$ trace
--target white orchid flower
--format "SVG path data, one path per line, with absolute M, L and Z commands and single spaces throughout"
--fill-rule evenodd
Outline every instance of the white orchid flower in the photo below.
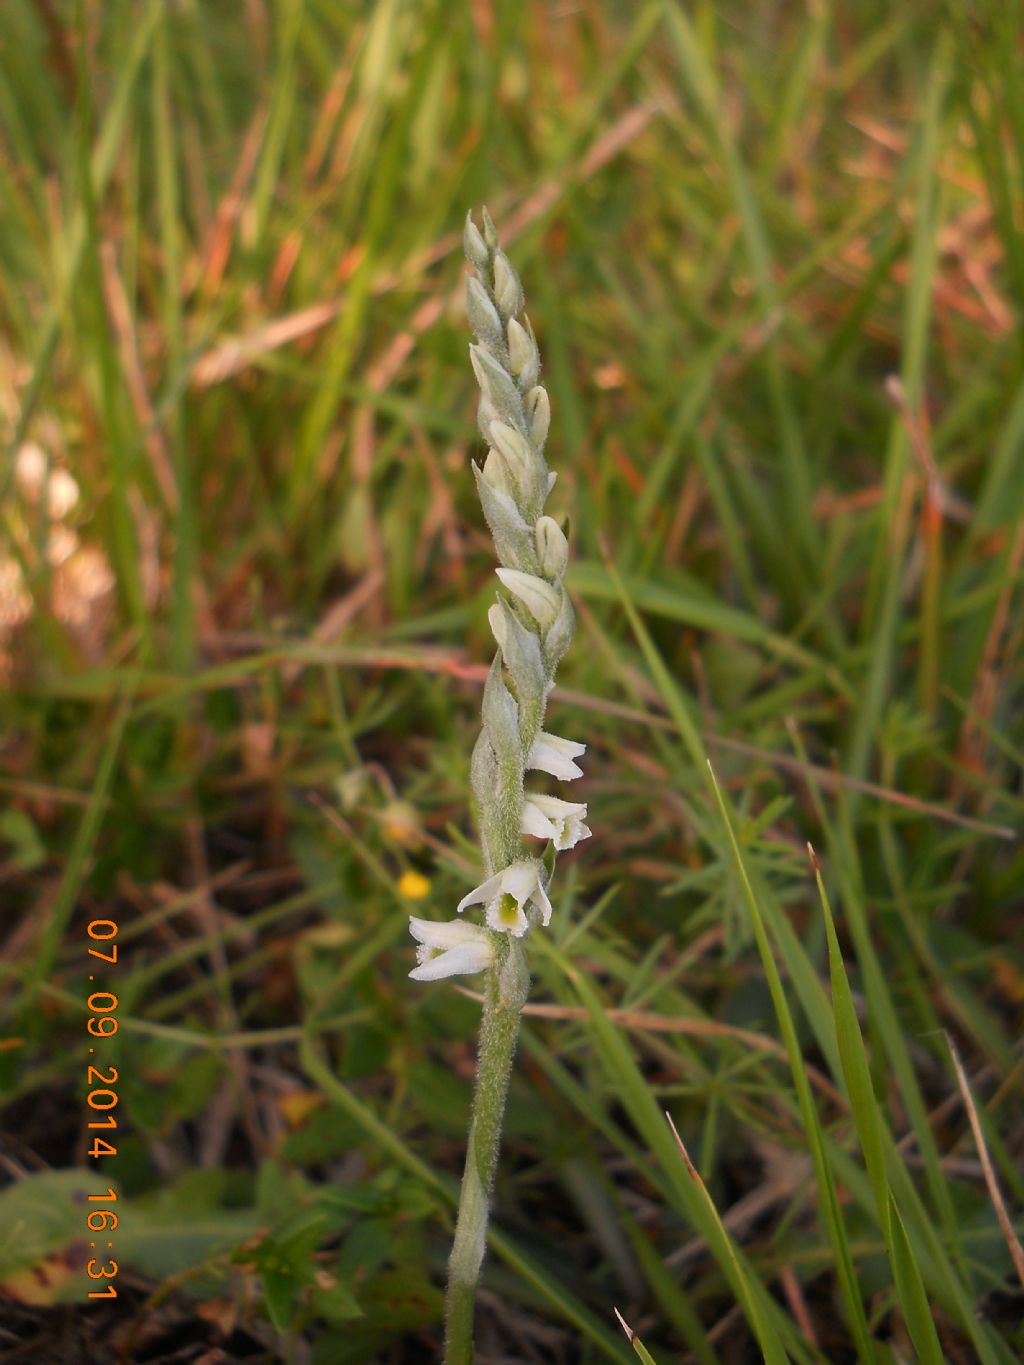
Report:
M 552 908 L 541 880 L 541 864 L 533 860 L 516 861 L 482 883 L 466 895 L 456 907 L 460 914 L 466 907 L 478 903 L 487 905 L 485 919 L 489 928 L 498 932 L 506 932 L 521 938 L 530 927 L 525 908 L 530 903 L 540 910 L 542 925 L 547 926 L 551 919 Z
M 490 934 L 481 926 L 463 921 L 430 921 L 410 916 L 410 932 L 417 941 L 417 967 L 409 974 L 412 979 L 420 981 L 432 981 L 459 974 L 470 975 L 486 970 L 493 962 L 493 948 Z
M 539 794 L 527 795 L 523 809 L 522 832 L 539 838 L 552 840 L 556 849 L 561 851 L 570 849 L 591 835 L 591 831 L 584 822 L 587 815 L 587 804 L 569 802 L 553 796 Z
M 532 745 L 527 760 L 527 768 L 542 771 L 562 780 L 571 780 L 582 776 L 582 770 L 573 760 L 586 752 L 586 745 L 541 731 Z

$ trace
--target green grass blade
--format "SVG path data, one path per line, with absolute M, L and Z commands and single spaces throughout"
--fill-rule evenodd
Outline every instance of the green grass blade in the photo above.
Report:
M 889 1217 L 891 1198 L 886 1172 L 884 1148 L 879 1123 L 877 1103 L 851 991 L 836 933 L 833 916 L 816 855 L 809 848 L 826 927 L 834 1017 L 842 1068 L 863 1154 L 877 1205 L 880 1223 L 887 1246 L 891 1244 Z
M 890 1199 L 889 1223 L 892 1229 L 892 1261 L 899 1303 L 920 1360 L 929 1365 L 942 1365 L 946 1358 L 940 1343 L 918 1266 L 899 1210 L 894 1200 Z
M 823 1133 L 807 1076 L 793 1018 L 766 929 L 735 832 L 732 814 L 709 761 L 708 771 L 751 922 L 789 1061 L 805 1133 L 810 1146 L 818 1188 L 822 1216 L 836 1260 L 836 1268 L 859 1358 L 868 1363 L 876 1359 L 864 1310 L 844 1220 L 841 1213 L 834 1175 L 830 1164 Z
M 722 1224 L 705 1188 L 682 1168 L 674 1139 L 665 1127 L 664 1118 L 620 1031 L 609 1021 L 600 1000 L 587 979 L 551 944 L 544 944 L 544 952 L 560 966 L 590 1016 L 598 1049 L 610 1079 L 643 1139 L 657 1159 L 669 1181 L 678 1208 L 706 1240 L 726 1276 L 767 1360 L 780 1363 L 788 1359 L 779 1334 L 783 1322 L 789 1326 L 788 1341 L 799 1348 L 802 1343 L 788 1319 L 779 1311 L 756 1275 L 749 1273 L 746 1262 Z
M 752 1290 L 751 1282 L 737 1253 L 734 1242 L 724 1225 L 704 1182 L 692 1161 L 670 1116 L 666 1112 L 666 1118 L 682 1157 L 687 1172 L 695 1187 L 707 1221 L 716 1233 L 715 1240 L 725 1252 L 739 1291 L 739 1298 L 763 1353 L 766 1365 L 773 1365 L 789 1360 L 765 1315 L 758 1297 Z

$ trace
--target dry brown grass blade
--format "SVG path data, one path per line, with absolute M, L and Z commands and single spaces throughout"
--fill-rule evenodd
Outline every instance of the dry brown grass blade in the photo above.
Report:
M 343 301 L 334 300 L 315 304 L 274 320 L 241 337 L 230 338 L 199 357 L 192 369 L 191 382 L 200 389 L 210 387 L 242 371 L 254 360 L 267 353 L 325 327 L 339 315 Z
M 956 1071 L 958 1083 L 981 1162 L 985 1180 L 989 1195 L 1018 1277 L 1024 1288 L 1024 1249 L 1015 1231 L 1005 1205 L 991 1160 L 963 1066 L 952 1036 L 947 1032 L 945 1036 Z

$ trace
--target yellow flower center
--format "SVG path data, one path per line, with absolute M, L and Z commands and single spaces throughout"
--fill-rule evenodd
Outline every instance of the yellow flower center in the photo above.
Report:
M 503 893 L 499 899 L 498 904 L 497 917 L 501 923 L 511 928 L 517 923 L 519 915 L 519 907 L 515 897 L 509 893 Z

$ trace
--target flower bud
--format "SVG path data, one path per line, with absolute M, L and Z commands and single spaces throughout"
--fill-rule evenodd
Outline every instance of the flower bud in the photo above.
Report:
M 491 450 L 483 472 L 472 465 L 485 518 L 491 531 L 499 559 L 503 565 L 534 572 L 538 567 L 533 530 L 524 519 L 515 500 L 515 491 L 505 463 L 499 452 Z M 504 485 L 497 485 L 496 479 L 504 480 Z
M 499 417 L 493 406 L 485 395 L 481 394 L 477 408 L 477 425 L 483 439 L 489 442 L 489 432 L 491 423 Z
M 483 226 L 483 235 L 488 248 L 492 251 L 497 250 L 499 243 L 499 237 L 492 219 L 486 206 L 482 207 L 481 215 Z
M 496 603 L 488 609 L 488 620 L 496 642 L 503 652 L 507 641 L 507 626 L 505 613 L 500 605 Z
M 489 484 L 491 488 L 507 497 L 514 499 L 517 491 L 509 471 L 507 463 L 499 451 L 493 448 L 488 451 L 481 473 L 482 479 Z
M 550 626 L 559 615 L 563 593 L 539 577 L 516 569 L 500 568 L 496 572 L 503 585 L 519 599 L 542 627 Z
M 490 429 L 490 440 L 505 460 L 509 470 L 515 477 L 521 487 L 525 488 L 534 460 L 533 452 L 525 438 L 511 426 L 500 421 L 492 421 Z
M 505 254 L 500 250 L 495 253 L 493 261 L 494 293 L 499 312 L 507 319 L 520 310 L 524 303 L 522 287 L 517 274 Z
M 513 379 L 491 353 L 481 345 L 470 345 L 471 362 L 481 391 L 490 403 L 501 420 L 521 430 L 525 430 L 522 398 Z
M 471 213 L 467 213 L 463 242 L 465 254 L 468 260 L 476 269 L 482 273 L 486 270 L 489 259 L 488 249 L 482 236 L 472 219 Z
M 526 391 L 532 388 L 536 383 L 540 366 L 538 349 L 532 336 L 514 317 L 509 320 L 507 327 L 507 340 L 512 373 L 516 376 L 521 390 Z
M 479 280 L 471 275 L 467 281 L 467 292 L 466 297 L 467 315 L 471 328 L 481 343 L 495 355 L 502 355 L 506 346 L 505 336 L 498 313 Z
M 543 451 L 550 424 L 550 402 L 546 390 L 538 384 L 526 394 L 524 400 L 524 407 L 529 434 L 538 451 Z
M 554 518 L 544 514 L 537 522 L 535 530 L 536 548 L 542 573 L 548 578 L 560 579 L 565 571 L 568 559 L 568 543 L 565 535 Z
M 524 625 L 516 616 L 506 601 L 500 599 L 488 612 L 489 622 L 500 647 L 503 659 L 516 686 L 518 701 L 535 701 L 543 697 L 546 679 L 539 641 L 535 633 Z

